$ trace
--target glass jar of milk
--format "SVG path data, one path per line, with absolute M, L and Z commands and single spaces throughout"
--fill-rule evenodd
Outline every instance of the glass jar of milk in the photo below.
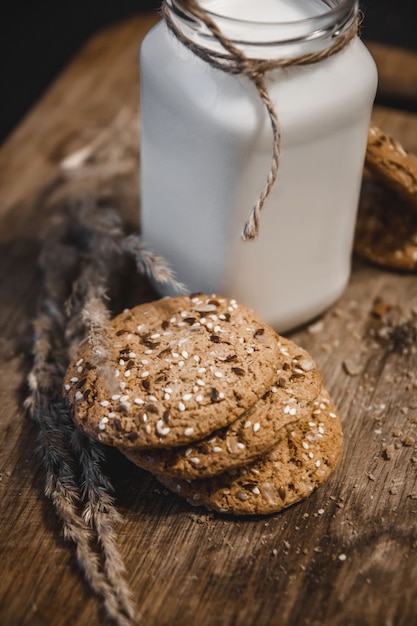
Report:
M 313 64 L 268 71 L 264 79 L 277 112 L 281 136 L 281 154 L 277 180 L 261 214 L 259 237 L 253 241 L 243 241 L 241 235 L 247 216 L 262 189 L 271 166 L 272 135 L 269 117 L 253 83 L 246 76 L 232 75 L 210 66 L 178 40 L 162 20 L 145 38 L 141 51 L 141 223 L 144 242 L 169 262 L 177 277 L 192 292 L 220 293 L 237 299 L 257 311 L 262 318 L 282 333 L 318 316 L 340 296 L 349 280 L 352 242 L 371 112 L 377 84 L 376 66 L 362 42 L 355 36 L 340 52 Z M 203 0 L 199 3 L 226 36 L 250 58 L 278 59 L 295 57 L 328 48 L 352 26 L 359 6 L 352 0 Z M 204 48 L 222 50 L 200 21 L 183 11 L 176 0 L 168 0 L 166 7 L 180 32 Z

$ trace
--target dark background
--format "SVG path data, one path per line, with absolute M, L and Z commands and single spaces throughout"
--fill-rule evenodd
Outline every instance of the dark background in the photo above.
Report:
M 146 10 L 157 10 L 161 0 L 91 0 L 63 2 L 46 0 L 15 1 L 13 5 L 0 9 L 0 91 L 1 95 L 0 118 L 0 141 L 3 140 L 81 46 L 96 32 L 107 25 Z M 417 50 L 417 0 L 361 0 L 361 6 L 365 16 L 362 31 L 362 37 L 385 43 Z

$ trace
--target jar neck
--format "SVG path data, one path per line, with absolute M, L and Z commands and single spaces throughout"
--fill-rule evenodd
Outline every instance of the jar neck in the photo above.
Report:
M 261 59 L 284 58 L 294 58 L 325 50 L 333 44 L 338 38 L 343 37 L 352 26 L 358 14 L 358 0 L 257 0 L 255 9 L 254 0 L 200 0 L 199 5 L 215 23 L 225 37 L 244 52 L 247 57 Z M 225 52 L 222 47 L 203 22 L 186 10 L 181 0 L 166 0 L 165 7 L 176 27 L 188 39 L 199 46 L 215 53 Z

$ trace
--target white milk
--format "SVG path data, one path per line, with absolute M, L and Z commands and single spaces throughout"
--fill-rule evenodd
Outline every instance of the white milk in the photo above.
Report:
M 221 293 L 237 299 L 251 307 L 280 332 L 296 327 L 320 314 L 340 296 L 349 278 L 352 242 L 370 115 L 377 82 L 375 65 L 362 43 L 356 37 L 342 52 L 313 65 L 273 71 L 267 75 L 267 84 L 278 113 L 282 138 L 280 168 L 275 186 L 262 212 L 258 240 L 246 243 L 240 238 L 243 226 L 262 189 L 271 165 L 272 137 L 270 122 L 255 88 L 247 78 L 228 75 L 207 65 L 175 39 L 164 23 L 160 23 L 146 36 L 141 53 L 141 90 L 142 142 L 141 181 L 143 238 L 151 249 L 167 259 L 177 276 L 191 292 Z M 205 8 L 229 18 L 218 25 L 244 30 L 242 37 L 265 42 L 265 28 L 231 19 L 285 22 L 313 16 L 319 21 L 329 8 L 322 1 L 258 0 L 206 0 L 201 3 Z M 330 45 L 330 39 L 312 39 L 311 44 L 272 46 L 274 56 L 303 54 L 309 45 L 316 49 Z M 271 55 L 271 46 L 257 46 L 254 51 Z M 314 28 L 309 22 L 302 22 L 303 28 Z M 285 33 L 290 31 L 294 25 L 285 24 Z M 249 45 L 244 49 L 253 56 Z
M 239 20 L 246 20 L 262 22 L 280 22 L 293 21 L 302 19 L 323 13 L 328 10 L 321 0 L 308 0 L 301 3 L 293 0 L 204 0 L 200 0 L 200 6 L 211 13 Z

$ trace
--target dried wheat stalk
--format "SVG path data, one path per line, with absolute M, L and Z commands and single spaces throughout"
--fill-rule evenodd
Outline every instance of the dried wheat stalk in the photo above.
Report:
M 130 590 L 124 578 L 125 568 L 116 544 L 114 526 L 121 520 L 114 504 L 113 488 L 101 469 L 104 458 L 102 446 L 77 429 L 71 420 L 68 407 L 61 397 L 62 380 L 69 360 L 80 341 L 89 340 L 97 367 L 106 367 L 107 345 L 101 329 L 110 316 L 108 299 L 109 285 L 128 255 L 133 257 L 138 271 L 160 281 L 179 287 L 165 262 L 146 250 L 138 237 L 133 235 L 126 236 L 118 213 L 109 207 L 100 208 L 94 200 L 87 198 L 63 204 L 61 218 L 45 238 L 40 263 L 43 274 L 43 292 L 40 300 L 39 313 L 34 323 L 33 366 L 28 378 L 30 393 L 26 403 L 29 412 L 39 429 L 38 446 L 41 459 L 46 472 L 45 494 L 50 498 L 63 524 L 64 536 L 75 543 L 78 562 L 91 588 L 102 598 L 107 615 L 119 626 L 129 626 L 138 623 L 139 619 Z

